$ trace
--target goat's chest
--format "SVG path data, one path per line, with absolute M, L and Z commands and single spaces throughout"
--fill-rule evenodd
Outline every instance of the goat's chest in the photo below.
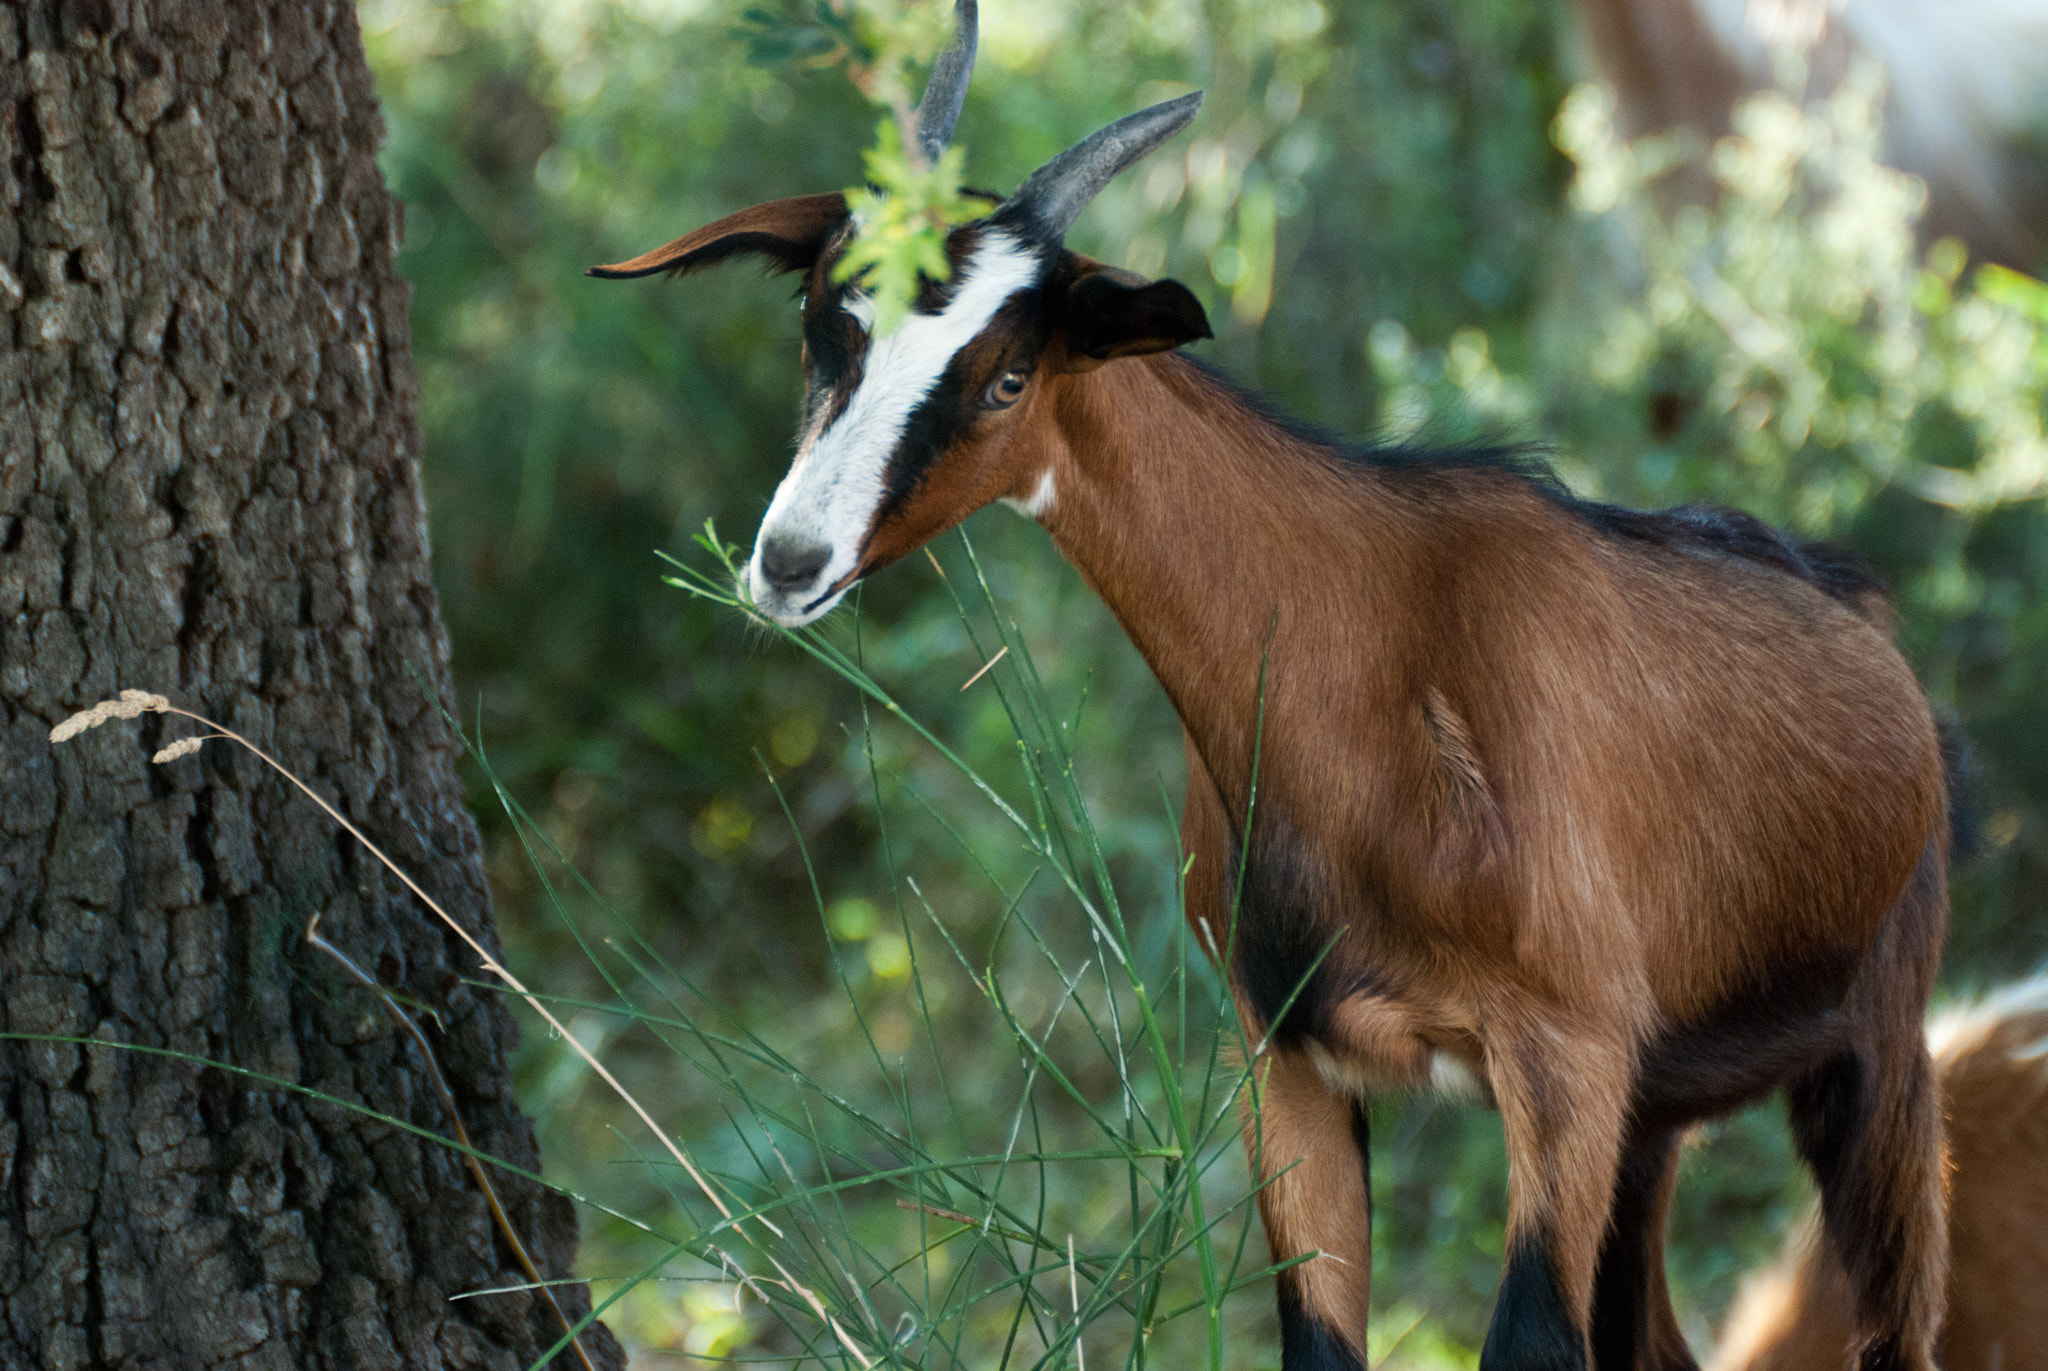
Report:
M 1232 980 L 1263 1023 L 1284 1040 L 1319 1033 L 1339 1004 L 1364 997 L 1379 1001 L 1404 998 L 1403 988 L 1415 983 L 1415 963 L 1435 960 L 1425 955 L 1432 935 L 1407 883 L 1382 876 L 1384 866 L 1362 851 L 1338 860 L 1272 807 L 1260 817 L 1249 845 L 1231 841 L 1224 893 L 1223 927 L 1230 929 Z

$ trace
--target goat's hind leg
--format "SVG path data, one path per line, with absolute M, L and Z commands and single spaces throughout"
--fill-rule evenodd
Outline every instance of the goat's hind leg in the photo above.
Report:
M 1602 1246 L 1594 1289 L 1591 1332 L 1596 1371 L 1698 1371 L 1671 1309 L 1664 1267 L 1664 1242 L 1667 1212 L 1675 1186 L 1679 1149 L 1676 1131 L 1664 1129 L 1632 1138 L 1623 1151 L 1608 1232 Z
M 1863 1338 L 1857 1371 L 1934 1371 L 1933 1345 L 1943 1309 L 1946 1260 L 1937 1087 L 1916 1026 L 1910 1041 L 1849 1050 L 1825 1064 L 1789 1091 L 1794 1136 L 1817 1178 L 1827 1239 L 1848 1274 Z
M 1824 1229 L 1856 1301 L 1860 1337 L 1857 1371 L 1934 1371 L 1934 1344 L 1944 1310 L 1947 1263 L 1946 1205 L 1942 1177 L 1941 1103 L 1920 1024 L 1945 923 L 1946 893 L 1938 860 L 1930 853 L 1892 914 L 1851 996 L 1853 1026 L 1850 1045 L 1787 1090 L 1793 1134 L 1820 1187 Z
M 1615 1194 L 1625 1128 L 1632 1060 L 1622 1034 L 1568 1036 L 1543 1027 L 1488 1045 L 1488 1072 L 1502 1115 L 1510 1166 L 1510 1196 L 1505 1268 L 1480 1362 L 1481 1371 L 1587 1371 L 1595 1276 Z

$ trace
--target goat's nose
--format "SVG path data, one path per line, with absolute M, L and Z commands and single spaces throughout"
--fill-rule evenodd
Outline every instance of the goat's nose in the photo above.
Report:
M 801 587 L 813 580 L 830 559 L 830 548 L 822 544 L 805 542 L 795 538 L 772 536 L 763 541 L 760 551 L 760 565 L 763 577 L 778 591 L 787 591 Z

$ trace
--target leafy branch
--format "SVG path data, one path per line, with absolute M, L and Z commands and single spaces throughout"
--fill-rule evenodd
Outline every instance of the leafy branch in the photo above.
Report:
M 876 145 L 864 153 L 869 185 L 847 191 L 847 199 L 858 226 L 856 235 L 833 268 L 833 280 L 842 283 L 858 280 L 874 301 L 876 336 L 891 332 L 908 313 L 917 296 L 921 279 L 943 282 L 951 275 L 944 242 L 951 227 L 975 217 L 977 201 L 961 192 L 962 150 L 950 146 L 935 165 L 920 165 L 914 137 L 907 146 L 897 124 L 885 119 L 879 124 Z
M 883 111 L 873 144 L 863 155 L 866 183 L 846 192 L 856 227 L 855 237 L 833 269 L 833 279 L 841 284 L 858 281 L 874 302 L 876 336 L 890 333 L 909 313 L 923 281 L 944 282 L 951 275 L 944 244 L 950 229 L 977 216 L 977 201 L 961 191 L 965 156 L 952 146 L 935 163 L 927 159 L 919 141 L 911 72 L 929 65 L 952 35 L 946 0 L 798 0 L 777 10 L 759 6 L 747 10 L 736 32 L 756 64 L 811 70 L 841 67 L 858 92 Z

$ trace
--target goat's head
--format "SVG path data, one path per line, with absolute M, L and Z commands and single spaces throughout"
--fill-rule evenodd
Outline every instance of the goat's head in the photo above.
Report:
M 1040 400 L 1047 380 L 1119 357 L 1162 351 L 1211 334 L 1201 306 L 1184 286 L 1172 281 L 1149 282 L 1064 250 L 1063 234 L 1109 179 L 1189 123 L 1201 101 L 1198 93 L 1155 106 L 1094 133 L 1038 170 L 1016 193 L 948 236 L 949 280 L 925 283 L 912 313 L 892 331 L 875 338 L 872 304 L 858 283 L 835 283 L 832 268 L 857 231 L 842 194 L 776 200 L 739 212 L 630 261 L 591 270 L 607 278 L 689 272 L 746 254 L 764 259 L 773 270 L 805 273 L 803 321 L 806 396 L 793 463 L 770 504 L 748 566 L 746 589 L 759 610 L 788 625 L 804 624 L 828 612 L 856 581 L 912 551 L 993 500 L 1007 497 L 1038 513 L 1049 499 L 1050 413 Z M 932 159 L 945 150 L 963 101 L 976 45 L 974 0 L 958 0 L 959 38 L 937 63 L 919 109 L 918 142 Z

